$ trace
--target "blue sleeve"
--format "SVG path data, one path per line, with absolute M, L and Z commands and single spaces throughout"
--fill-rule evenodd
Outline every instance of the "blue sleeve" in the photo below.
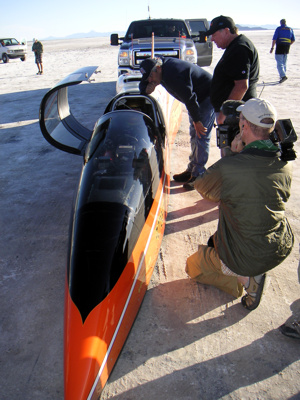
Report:
M 276 28 L 276 29 L 273 36 L 273 40 L 277 40 L 278 39 L 279 29 L 281 28 Z
M 194 122 L 200 121 L 200 114 L 199 100 L 197 99 L 197 95 L 194 91 L 192 80 L 190 75 L 185 77 L 182 76 L 182 74 L 177 74 L 177 76 L 173 78 L 176 83 L 176 93 L 167 83 L 164 85 L 168 92 L 181 102 L 184 103 L 186 107 Z
M 291 29 L 291 41 L 295 41 L 295 37 L 294 34 L 293 29 Z

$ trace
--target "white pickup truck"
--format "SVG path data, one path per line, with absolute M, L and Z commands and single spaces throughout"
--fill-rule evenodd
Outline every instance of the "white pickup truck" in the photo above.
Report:
M 152 43 L 152 39 L 154 42 L 154 56 L 158 56 L 173 57 L 181 59 L 203 66 L 208 66 L 212 63 L 213 46 L 211 40 L 204 35 L 209 28 L 208 22 L 205 18 L 185 20 L 179 19 L 151 19 L 132 21 L 124 37 L 119 37 L 117 33 L 111 34 L 111 45 L 120 45 L 118 60 L 118 76 L 123 74 L 135 72 L 139 70 L 140 63 L 146 58 L 151 57 L 153 48 Z
M 27 44 L 25 43 L 21 43 L 17 40 L 14 38 L 0 38 L 0 61 L 1 59 L 4 63 L 8 63 L 9 59 L 13 59 L 20 58 L 22 62 L 26 60 L 27 50 Z

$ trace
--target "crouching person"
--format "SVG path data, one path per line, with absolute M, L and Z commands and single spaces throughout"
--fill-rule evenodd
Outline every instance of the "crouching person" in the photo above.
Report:
M 237 108 L 240 113 L 239 122 L 240 133 L 238 137 L 243 143 L 243 150 L 234 155 L 222 158 L 209 168 L 195 180 L 194 187 L 204 198 L 219 203 L 219 218 L 217 231 L 209 241 L 207 245 L 200 245 L 197 252 L 187 259 L 186 271 L 190 277 L 198 282 L 214 286 L 236 297 L 242 296 L 244 288 L 246 293 L 242 298 L 242 305 L 249 310 L 253 310 L 259 305 L 264 286 L 267 271 L 275 267 L 285 260 L 292 250 L 294 239 L 290 225 L 285 215 L 285 205 L 290 195 L 292 175 L 292 166 L 290 162 L 281 161 L 279 149 L 269 138 L 270 134 L 274 129 L 276 118 L 276 111 L 270 103 L 264 100 L 253 98 Z M 235 142 L 235 148 L 241 148 Z

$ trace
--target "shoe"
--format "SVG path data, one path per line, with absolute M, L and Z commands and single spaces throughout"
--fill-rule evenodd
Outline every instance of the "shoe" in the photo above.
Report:
M 245 289 L 247 293 L 247 295 L 243 296 L 241 300 L 243 307 L 251 311 L 257 308 L 260 302 L 263 292 L 265 282 L 266 278 L 266 274 L 262 274 L 264 275 L 259 275 L 254 277 L 250 277 L 249 280 L 249 286 Z
M 210 247 L 214 248 L 213 234 L 209 239 L 207 243 L 207 246 Z
M 285 76 L 281 78 L 279 82 L 280 83 L 281 83 L 285 82 L 288 78 Z
M 293 338 L 300 339 L 300 321 L 294 321 L 291 325 L 293 326 L 291 327 L 286 324 L 284 324 L 279 327 L 279 331 L 286 336 Z
M 193 190 L 195 189 L 194 185 L 196 178 L 197 177 L 192 176 L 191 177 L 188 181 L 183 184 L 183 187 L 188 190 Z
M 190 171 L 187 170 L 180 174 L 177 174 L 173 175 L 173 179 L 178 182 L 187 182 L 191 177 L 192 176 Z

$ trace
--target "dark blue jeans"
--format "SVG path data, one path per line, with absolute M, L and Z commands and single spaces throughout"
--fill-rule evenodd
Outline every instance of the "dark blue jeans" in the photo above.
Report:
M 197 176 L 202 173 L 206 171 L 205 164 L 207 163 L 209 155 L 209 148 L 211 136 L 211 132 L 214 124 L 215 116 L 214 110 L 210 102 L 209 97 L 200 103 L 201 115 L 200 120 L 207 129 L 206 135 L 203 135 L 199 138 L 195 130 L 191 116 L 189 114 L 190 126 L 190 138 L 191 152 L 189 158 L 189 162 L 187 170 L 191 172 L 193 176 Z

